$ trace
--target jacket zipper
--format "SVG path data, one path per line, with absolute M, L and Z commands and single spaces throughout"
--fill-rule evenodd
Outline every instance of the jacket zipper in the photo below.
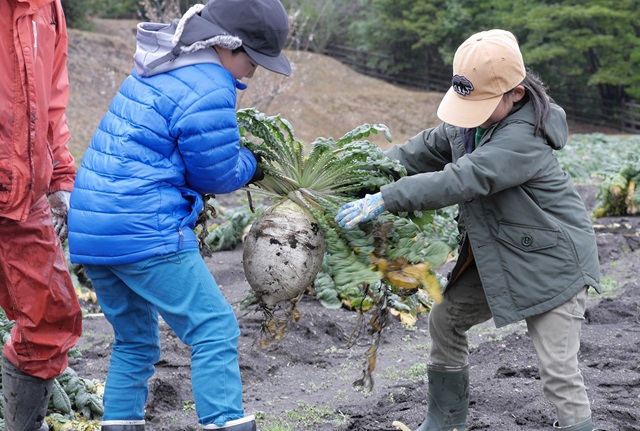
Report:
M 179 250 L 182 250 L 183 246 L 183 238 L 184 240 L 183 232 L 181 228 L 178 228 L 179 236 Z

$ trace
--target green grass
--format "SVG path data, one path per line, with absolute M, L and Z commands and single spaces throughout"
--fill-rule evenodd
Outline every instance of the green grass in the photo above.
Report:
M 412 381 L 419 381 L 423 379 L 426 375 L 427 371 L 427 362 L 415 362 L 409 369 L 405 370 L 399 370 L 393 367 L 390 367 L 383 371 L 379 372 L 379 377 L 382 378 L 393 381 L 401 382 Z
M 276 416 L 262 412 L 256 412 L 256 418 L 260 431 L 293 431 L 303 429 L 312 429 L 317 426 L 323 424 L 333 424 L 337 426 L 346 424 L 348 418 L 340 412 L 336 411 L 329 405 L 323 405 L 309 404 L 301 400 L 294 409 L 288 410 L 280 413 Z
M 602 289 L 602 294 L 598 294 L 594 289 L 589 289 L 589 297 L 596 299 L 601 298 L 610 297 L 614 296 L 621 287 L 620 283 L 609 277 L 603 277 L 600 282 Z

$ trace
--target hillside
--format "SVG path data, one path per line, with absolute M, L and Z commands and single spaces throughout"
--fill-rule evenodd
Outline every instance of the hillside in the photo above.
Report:
M 340 137 L 346 132 L 363 123 L 382 123 L 390 128 L 394 143 L 401 143 L 425 128 L 438 124 L 436 109 L 442 97 L 441 93 L 408 90 L 355 72 L 335 59 L 323 55 L 297 51 L 288 53 L 294 72 L 287 78 L 259 69 L 253 79 L 246 81 L 250 88 L 238 94 L 238 108 L 255 107 L 270 115 L 280 114 L 290 121 L 298 138 L 308 143 L 320 136 Z M 68 119 L 72 134 L 70 147 L 78 162 L 102 116 L 108 108 L 111 99 L 133 67 L 132 57 L 135 50 L 135 31 L 136 21 L 95 19 L 93 33 L 69 29 L 69 54 L 68 63 L 71 86 Z M 597 128 L 584 124 L 570 124 L 571 133 L 588 133 L 592 132 L 617 133 L 612 129 Z M 383 138 L 378 141 L 383 148 L 389 145 Z
M 290 52 L 288 56 L 293 66 L 292 76 L 287 78 L 259 69 L 253 79 L 246 81 L 250 88 L 238 94 L 239 107 L 255 107 L 268 114 L 280 114 L 292 123 L 297 137 L 308 143 L 319 136 L 340 137 L 346 132 L 363 123 L 383 123 L 390 127 L 395 142 L 399 143 L 426 127 L 437 123 L 435 111 L 441 97 L 439 93 L 410 91 L 375 79 L 360 75 L 334 59 L 321 55 L 302 52 Z M 73 153 L 79 159 L 113 96 L 133 67 L 132 58 L 135 48 L 135 22 L 126 20 L 95 20 L 95 32 L 69 30 L 69 56 L 68 63 L 71 86 L 68 119 L 73 135 L 70 145 Z M 383 139 L 380 145 L 387 145 Z
M 70 93 L 67 116 L 72 135 L 69 145 L 78 165 L 81 157 L 109 104 L 122 82 L 132 69 L 132 56 L 135 49 L 134 21 L 108 21 L 102 26 L 100 21 L 96 21 L 97 29 L 102 32 L 87 32 L 69 29 L 69 46 L 68 65 L 70 85 Z

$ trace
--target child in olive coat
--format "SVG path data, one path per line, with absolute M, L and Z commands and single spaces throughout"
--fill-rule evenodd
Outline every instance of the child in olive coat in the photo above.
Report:
M 593 431 L 590 406 L 577 359 L 588 286 L 599 290 L 599 266 L 595 235 L 588 213 L 568 174 L 564 171 L 553 153 L 566 145 L 568 129 L 564 111 L 551 101 L 538 77 L 526 69 L 515 37 L 508 31 L 496 29 L 474 34 L 459 47 L 454 57 L 452 85 L 437 110 L 443 123 L 420 133 L 402 145 L 393 147 L 385 154 L 403 163 L 409 175 L 381 188 L 380 192 L 345 205 L 335 219 L 345 228 L 374 218 L 385 210 L 396 212 L 437 209 L 457 204 L 459 208 L 460 247 L 458 259 L 445 287 L 443 303 L 434 305 L 429 317 L 429 330 L 432 342 L 428 372 L 428 413 L 418 431 L 465 430 L 469 397 L 469 347 L 466 332 L 473 326 L 492 318 L 498 327 L 524 320 L 538 356 L 544 392 L 558 413 L 554 429 L 577 431 Z

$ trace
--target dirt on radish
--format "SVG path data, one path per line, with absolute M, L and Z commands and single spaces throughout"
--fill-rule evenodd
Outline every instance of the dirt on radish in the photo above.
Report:
M 259 299 L 266 307 L 273 308 L 279 303 L 296 299 L 311 285 L 322 264 L 325 248 L 324 235 L 309 213 L 289 199 L 274 205 L 253 223 L 244 241 L 243 254 L 243 265 L 246 278 Z

